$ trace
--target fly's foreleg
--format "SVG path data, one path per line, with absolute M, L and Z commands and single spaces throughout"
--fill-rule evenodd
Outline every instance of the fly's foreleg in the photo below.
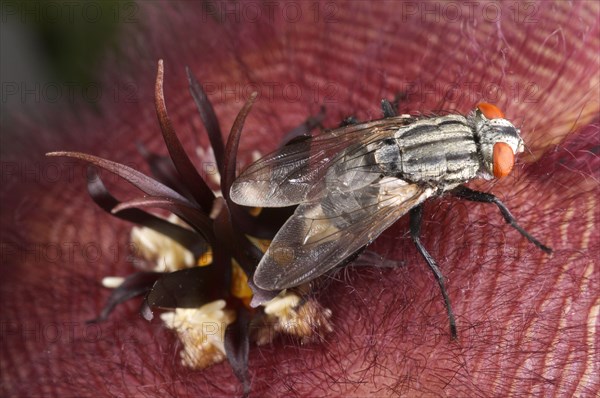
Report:
M 503 203 L 498 198 L 491 194 L 472 190 L 464 186 L 459 186 L 452 191 L 452 194 L 457 197 L 476 202 L 491 203 L 495 204 L 499 209 L 506 222 L 514 228 L 523 236 L 540 249 L 549 254 L 552 254 L 552 249 L 544 245 L 532 236 L 519 225 L 514 217 Z
M 433 273 L 439 285 L 446 307 L 450 324 L 451 335 L 453 339 L 457 339 L 457 332 L 455 318 L 452 309 L 450 300 L 445 287 L 444 278 L 434 259 L 423 246 L 420 240 L 420 234 L 422 215 L 422 204 L 410 210 L 410 230 L 411 236 L 418 250 L 425 260 Z

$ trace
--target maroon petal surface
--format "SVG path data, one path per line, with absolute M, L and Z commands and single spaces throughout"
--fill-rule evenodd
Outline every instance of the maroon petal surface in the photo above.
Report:
M 405 265 L 397 268 L 350 267 L 323 279 L 317 299 L 333 311 L 334 332 L 321 344 L 303 345 L 285 338 L 259 348 L 250 345 L 249 364 L 251 396 L 526 396 L 593 397 L 599 394 L 600 242 L 599 188 L 600 8 L 596 1 L 456 2 L 282 2 L 152 2 L 128 3 L 113 16 L 120 23 L 116 43 L 99 61 L 98 96 L 88 102 L 79 90 L 53 101 L 47 80 L 16 80 L 2 89 L 9 115 L 2 120 L 2 238 L 0 396 L 236 396 L 244 392 L 227 362 L 199 372 L 181 367 L 176 338 L 155 319 L 151 324 L 139 318 L 136 300 L 115 310 L 107 324 L 89 326 L 84 322 L 99 313 L 110 292 L 100 286 L 102 276 L 132 273 L 128 223 L 105 214 L 88 196 L 83 162 L 43 158 L 47 151 L 79 151 L 119 162 L 149 175 L 149 169 L 135 148 L 138 141 L 155 154 L 166 154 L 154 108 L 153 92 L 157 59 L 163 59 L 168 72 L 163 85 L 171 121 L 186 152 L 207 183 L 216 169 L 213 159 L 194 157 L 195 147 L 208 148 L 209 140 L 187 86 L 186 64 L 198 79 L 214 106 L 222 131 L 228 131 L 252 91 L 260 93 L 241 133 L 239 164 L 248 164 L 253 150 L 273 151 L 286 133 L 326 107 L 325 125 L 332 127 L 351 114 L 363 121 L 380 117 L 380 100 L 399 96 L 399 113 L 468 112 L 479 100 L 497 104 L 520 129 L 527 146 L 512 175 L 496 183 L 476 182 L 469 186 L 491 192 L 503 200 L 525 229 L 555 252 L 549 257 L 507 225 L 495 207 L 445 197 L 430 201 L 425 208 L 422 240 L 443 269 L 457 321 L 458 341 L 450 340 L 446 313 L 435 281 L 407 236 L 407 220 L 401 220 L 368 248 Z M 120 199 L 128 198 L 123 181 L 107 178 L 107 187 Z M 22 21 L 6 10 L 13 27 Z

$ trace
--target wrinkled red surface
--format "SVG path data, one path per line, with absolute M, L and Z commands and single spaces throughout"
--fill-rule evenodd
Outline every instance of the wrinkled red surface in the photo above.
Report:
M 511 176 L 497 183 L 472 183 L 501 197 L 526 229 L 556 251 L 547 257 L 505 224 L 494 207 L 444 198 L 428 202 L 422 239 L 445 273 L 458 324 L 459 341 L 450 341 L 446 313 L 436 284 L 408 238 L 405 219 L 380 236 L 373 249 L 406 265 L 396 269 L 352 268 L 335 274 L 320 292 L 320 300 L 334 312 L 335 331 L 324 344 L 303 347 L 285 338 L 250 352 L 253 396 L 550 396 L 595 396 L 600 389 L 598 321 L 600 309 L 598 208 L 599 152 L 599 10 L 597 2 L 535 2 L 517 3 L 351 2 L 293 3 L 276 2 L 271 15 L 262 3 L 231 4 L 220 22 L 204 2 L 144 3 L 134 22 L 123 24 L 119 55 L 108 55 L 104 67 L 106 84 L 131 84 L 127 97 L 104 95 L 96 110 L 80 105 L 75 109 L 46 104 L 4 129 L 3 166 L 2 186 L 1 385 L 2 396 L 232 396 L 242 391 L 226 362 L 199 373 L 180 366 L 176 339 L 157 322 L 149 324 L 138 317 L 136 302 L 120 308 L 101 327 L 84 325 L 99 312 L 109 293 L 98 284 L 104 275 L 126 275 L 133 270 L 128 253 L 128 234 L 131 226 L 100 211 L 85 194 L 84 166 L 41 157 L 48 150 L 83 150 L 147 170 L 135 148 L 136 140 L 164 153 L 151 95 L 158 57 L 165 60 L 165 96 L 171 117 L 190 155 L 198 143 L 206 148 L 208 142 L 188 91 L 183 67 L 188 64 L 208 91 L 225 132 L 252 90 L 261 94 L 247 121 L 241 142 L 241 161 L 249 162 L 251 150 L 272 150 L 279 138 L 325 104 L 330 127 L 351 113 L 363 120 L 380 117 L 379 101 L 403 91 L 408 97 L 400 102 L 400 112 L 469 111 L 478 100 L 495 103 L 519 126 L 530 153 L 521 157 Z M 208 171 L 201 158 L 196 165 Z

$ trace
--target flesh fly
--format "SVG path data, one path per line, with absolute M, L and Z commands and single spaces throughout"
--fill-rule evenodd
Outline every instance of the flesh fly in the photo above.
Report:
M 311 281 L 352 257 L 405 214 L 410 212 L 410 230 L 413 241 L 435 276 L 446 304 L 452 336 L 456 337 L 455 321 L 440 269 L 419 239 L 423 202 L 429 198 L 447 193 L 469 200 L 496 204 L 507 222 L 541 250 L 551 254 L 551 249 L 543 245 L 520 227 L 503 203 L 491 194 L 472 190 L 462 185 L 476 178 L 502 178 L 509 174 L 515 163 L 515 155 L 524 150 L 520 132 L 495 105 L 480 103 L 469 115 L 450 115 L 435 117 L 396 116 L 389 102 L 382 101 L 384 119 L 341 127 L 317 136 L 295 141 L 264 157 L 248 167 L 233 184 L 230 191 L 231 200 L 241 205 L 257 207 L 281 207 L 298 205 L 294 213 L 277 233 L 256 270 L 253 279 L 258 287 L 267 290 L 280 290 Z

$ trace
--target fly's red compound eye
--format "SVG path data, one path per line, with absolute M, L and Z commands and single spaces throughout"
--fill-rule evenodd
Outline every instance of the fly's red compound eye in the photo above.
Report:
M 488 103 L 480 103 L 476 106 L 488 120 L 500 118 L 505 118 L 504 114 L 499 108 L 492 104 Z
M 497 142 L 493 148 L 493 173 L 496 178 L 501 178 L 507 176 L 511 171 L 515 163 L 515 159 L 513 151 L 511 147 L 507 144 L 503 142 Z

